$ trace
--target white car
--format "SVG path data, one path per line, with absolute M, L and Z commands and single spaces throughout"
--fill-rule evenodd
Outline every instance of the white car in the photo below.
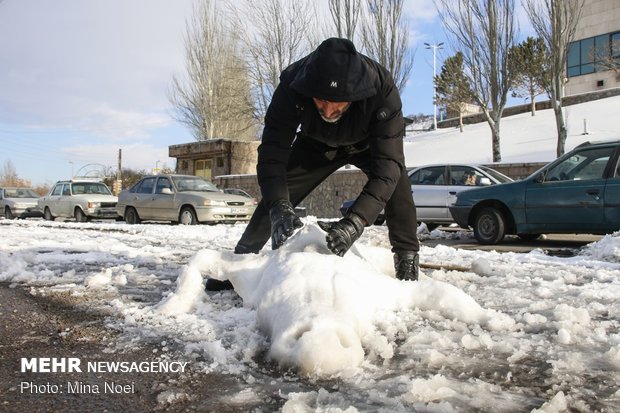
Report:
M 9 187 L 5 188 L 0 188 L 0 213 L 3 213 L 6 219 L 10 219 L 32 217 L 41 217 L 42 213 L 37 206 L 37 201 L 39 197 L 32 188 L 14 187 Z
M 117 197 L 112 194 L 110 190 L 103 182 L 90 180 L 58 181 L 46 196 L 39 198 L 38 202 L 38 206 L 46 220 L 53 220 L 58 217 L 75 218 L 77 222 L 86 222 L 93 218 L 98 219 L 117 219 L 116 211 Z

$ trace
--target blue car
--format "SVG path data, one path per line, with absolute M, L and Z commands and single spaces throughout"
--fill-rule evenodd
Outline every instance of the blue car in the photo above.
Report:
M 473 189 L 458 193 L 456 201 L 450 208 L 451 215 L 462 228 L 473 228 L 475 238 L 482 244 L 495 244 L 501 241 L 506 234 L 515 234 L 525 240 L 533 240 L 545 233 L 572 233 L 607 234 L 620 229 L 620 141 L 608 141 L 583 144 L 520 181 Z

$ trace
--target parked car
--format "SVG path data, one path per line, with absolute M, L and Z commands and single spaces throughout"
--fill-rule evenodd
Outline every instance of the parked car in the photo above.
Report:
M 98 219 L 114 219 L 117 217 L 116 210 L 117 198 L 113 195 L 108 187 L 104 183 L 97 180 L 85 179 L 76 179 L 65 181 L 59 181 L 55 184 L 47 195 L 38 199 L 38 207 L 43 213 L 45 220 L 53 220 L 58 217 L 71 217 L 75 218 L 77 222 L 86 222 L 93 218 Z
M 450 224 L 454 222 L 448 207 L 456 200 L 457 193 L 477 187 L 512 182 L 512 179 L 493 169 L 482 165 L 462 164 L 434 164 L 413 168 L 408 173 L 412 192 L 415 203 L 418 222 L 425 222 L 430 231 L 440 225 Z M 343 216 L 354 201 L 349 199 L 341 207 L 341 212 Z M 374 223 L 380 225 L 385 221 L 383 211 Z
M 42 213 L 38 208 L 37 201 L 39 197 L 32 188 L 14 187 L 8 187 L 6 188 L 0 188 L 0 209 L 6 219 L 10 219 L 32 217 L 42 217 Z
M 128 224 L 137 224 L 144 220 L 163 221 L 168 221 L 191 225 L 201 223 L 245 221 L 249 220 L 256 207 L 254 199 L 239 195 L 227 194 L 220 190 L 213 184 L 198 176 L 162 174 L 144 177 L 128 190 L 122 191 L 119 195 L 119 200 L 116 210 L 117 214 L 123 217 Z
M 522 180 L 492 187 L 474 189 L 458 194 L 456 202 L 449 210 L 457 223 L 464 228 L 472 227 L 476 238 L 481 244 L 495 244 L 502 240 L 505 234 L 515 234 L 525 240 L 537 239 L 543 233 L 575 233 L 606 234 L 620 229 L 620 166 L 618 160 L 620 152 L 620 141 L 594 143 L 586 142 Z

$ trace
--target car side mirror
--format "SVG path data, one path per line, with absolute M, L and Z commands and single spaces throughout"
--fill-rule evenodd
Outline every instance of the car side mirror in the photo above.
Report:
M 488 186 L 492 184 L 491 180 L 487 177 L 481 177 L 480 180 L 479 185 L 482 186 Z
M 167 194 L 172 195 L 173 193 L 171 189 L 169 188 L 163 188 L 161 192 L 163 194 Z

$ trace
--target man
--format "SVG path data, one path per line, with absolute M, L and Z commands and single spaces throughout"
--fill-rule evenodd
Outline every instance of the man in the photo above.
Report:
M 396 277 L 402 280 L 418 280 L 418 249 L 416 212 L 404 163 L 402 106 L 399 93 L 389 72 L 375 61 L 357 52 L 353 43 L 345 39 L 331 38 L 326 40 L 312 53 L 291 65 L 281 73 L 279 85 L 275 91 L 266 114 L 261 144 L 258 149 L 257 176 L 262 195 L 262 199 L 235 249 L 235 253 L 258 253 L 271 236 L 272 249 L 278 249 L 303 224 L 295 214 L 294 207 L 331 174 L 346 164 L 358 166 L 368 177 L 368 181 L 345 217 L 339 221 L 331 223 L 318 223 L 326 232 L 327 247 L 334 253 L 342 257 L 362 233 L 365 226 L 374 222 L 380 211 L 384 209 L 394 258 Z M 231 288 L 231 284 L 208 280 L 207 289 Z

